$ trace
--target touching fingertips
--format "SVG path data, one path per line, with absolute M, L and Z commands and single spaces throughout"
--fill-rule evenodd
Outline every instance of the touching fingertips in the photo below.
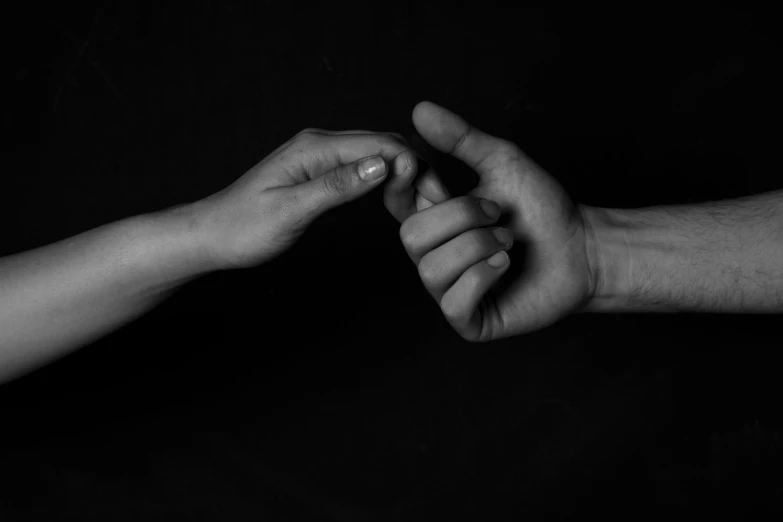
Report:
M 489 258 L 487 259 L 487 263 L 491 266 L 495 268 L 500 268 L 506 265 L 508 261 L 508 256 L 506 252 L 501 250 Z
M 386 167 L 383 158 L 376 156 L 364 160 L 359 166 L 359 176 L 365 181 L 376 181 L 385 175 Z
M 405 176 L 411 172 L 412 168 L 409 154 L 407 151 L 400 154 L 398 161 L 399 168 L 398 169 L 398 175 Z
M 479 203 L 482 209 L 488 217 L 494 220 L 498 218 L 500 214 L 501 210 L 499 205 L 495 202 L 490 200 L 481 199 Z
M 496 228 L 492 230 L 494 236 L 499 244 L 505 247 L 509 247 L 513 241 L 513 235 L 509 229 L 503 228 Z

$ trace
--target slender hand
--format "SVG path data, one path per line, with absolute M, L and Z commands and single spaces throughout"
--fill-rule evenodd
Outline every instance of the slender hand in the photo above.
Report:
M 307 129 L 287 142 L 225 189 L 194 203 L 111 223 L 56 243 L 0 259 L 0 383 L 20 375 L 113 331 L 152 308 L 181 284 L 210 271 L 254 266 L 269 260 L 290 247 L 316 217 L 328 209 L 358 197 L 379 186 L 391 164 L 395 177 L 408 182 L 416 175 L 416 157 L 397 136 L 363 131 L 333 132 Z M 375 159 L 376 171 L 365 171 L 363 159 Z

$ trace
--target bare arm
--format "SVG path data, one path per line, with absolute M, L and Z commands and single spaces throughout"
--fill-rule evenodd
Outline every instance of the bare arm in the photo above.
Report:
M 581 207 L 586 229 L 588 254 L 592 271 L 596 278 L 596 292 L 585 311 L 612 312 L 670 312 L 683 311 L 706 312 L 783 313 L 783 190 L 750 197 L 691 205 L 662 206 L 629 210 Z
M 485 342 L 536 331 L 576 312 L 708 312 L 783 313 L 783 190 L 744 198 L 690 205 L 660 206 L 627 210 L 575 205 L 561 184 L 513 143 L 482 131 L 442 106 L 424 100 L 415 107 L 412 118 L 421 137 L 436 149 L 460 160 L 478 173 L 479 183 L 465 195 L 453 197 L 416 193 L 416 205 L 405 205 L 405 184 L 387 185 L 385 199 L 388 210 L 401 222 L 400 237 L 427 290 L 436 300 L 446 319 L 466 341 Z
M 184 209 L 176 208 L 151 214 L 138 216 L 114 222 L 52 244 L 0 259 L 0 382 L 4 382 L 99 338 L 140 316 L 165 298 L 179 285 L 210 270 L 209 258 L 197 237 L 195 223 Z
M 196 202 L 114 222 L 61 241 L 0 259 L 0 383 L 5 382 L 101 337 L 140 316 L 172 293 L 178 286 L 209 271 L 256 267 L 289 249 L 314 219 L 327 210 L 362 196 L 379 185 L 391 169 L 396 177 L 415 176 L 417 159 L 396 134 L 360 132 L 336 132 L 306 128 L 222 190 Z

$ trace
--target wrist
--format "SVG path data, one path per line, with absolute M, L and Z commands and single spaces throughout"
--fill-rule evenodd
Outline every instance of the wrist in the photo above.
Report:
M 629 298 L 631 287 L 631 254 L 626 231 L 622 225 L 616 210 L 580 205 L 580 211 L 585 230 L 585 247 L 591 281 L 590 296 L 584 312 L 611 311 L 620 309 Z
M 174 206 L 133 218 L 138 235 L 142 238 L 140 242 L 148 252 L 146 258 L 169 268 L 174 279 L 187 279 L 220 269 L 213 255 L 209 237 L 206 232 L 205 215 L 198 202 Z

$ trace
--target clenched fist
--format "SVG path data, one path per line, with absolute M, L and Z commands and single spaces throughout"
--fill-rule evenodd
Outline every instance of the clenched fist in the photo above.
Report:
M 453 155 L 479 173 L 479 185 L 464 196 L 450 198 L 446 196 L 431 198 L 417 190 L 414 204 L 410 204 L 410 187 L 387 184 L 384 200 L 387 208 L 401 223 L 400 237 L 426 288 L 439 304 L 448 321 L 463 338 L 472 341 L 490 341 L 543 328 L 584 305 L 596 291 L 588 255 L 589 235 L 579 207 L 573 204 L 559 183 L 512 143 L 489 135 L 471 126 L 455 114 L 430 102 L 421 102 L 413 110 L 413 123 L 422 137 L 436 149 Z M 501 276 L 508 271 L 511 279 L 500 285 Z M 508 253 L 516 242 L 521 247 L 510 257 Z M 504 227 L 496 226 L 502 218 Z

